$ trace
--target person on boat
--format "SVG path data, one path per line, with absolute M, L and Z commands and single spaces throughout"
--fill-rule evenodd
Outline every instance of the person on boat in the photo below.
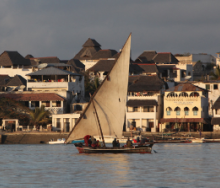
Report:
M 97 140 L 97 145 L 96 143 L 97 147 L 101 148 L 99 147 L 101 147 L 101 142 L 100 144 L 99 140 Z
M 86 135 L 84 138 L 84 140 L 85 146 L 89 146 L 89 139 L 92 137 L 90 135 Z
M 126 147 L 132 147 L 132 142 L 128 136 L 128 138 L 126 143 Z
M 93 141 L 92 142 L 91 147 L 95 148 L 96 146 L 97 148 L 97 143 L 95 138 L 91 140 Z
M 120 147 L 120 144 L 118 139 L 117 142 L 117 147 Z
M 113 147 L 117 147 L 117 142 L 115 137 L 112 143 Z

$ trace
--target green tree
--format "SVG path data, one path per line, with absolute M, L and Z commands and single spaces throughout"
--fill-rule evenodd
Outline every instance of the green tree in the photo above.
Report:
M 46 124 L 50 122 L 51 121 L 49 117 L 50 113 L 48 110 L 45 110 L 45 106 L 42 105 L 40 108 L 36 107 L 38 108 L 34 108 L 36 109 L 30 113 L 31 121 L 30 121 L 32 125 L 33 125 L 37 128 L 40 125 Z
M 213 73 L 209 74 L 213 77 L 213 80 L 217 80 L 220 79 L 220 67 L 218 66 L 217 66 Z
M 84 77 L 85 93 L 85 97 L 90 97 L 90 93 L 92 95 L 93 93 L 94 95 L 94 93 L 99 86 L 100 85 L 100 81 L 98 77 L 93 77 L 95 78 L 91 79 L 88 71 L 86 73 L 85 71 Z
M 30 109 L 20 102 L 18 102 L 14 100 L 9 98 L 4 98 L 4 97 L 0 99 L 0 118 L 3 119 L 17 119 L 19 120 L 19 124 L 24 125 L 28 125 L 30 117 L 29 114 L 31 111 Z

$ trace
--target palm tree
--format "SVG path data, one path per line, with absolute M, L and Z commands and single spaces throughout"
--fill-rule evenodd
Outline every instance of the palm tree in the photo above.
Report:
M 45 110 L 45 106 L 42 105 L 39 109 L 38 107 L 34 109 L 36 110 L 34 112 L 33 110 L 30 114 L 31 119 L 31 123 L 37 128 L 38 128 L 40 124 L 48 123 L 51 120 L 48 118 L 50 114 L 51 113 L 47 110 Z

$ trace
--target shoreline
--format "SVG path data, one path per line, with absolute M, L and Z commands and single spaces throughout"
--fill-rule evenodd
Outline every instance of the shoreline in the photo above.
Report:
M 1 144 L 45 144 L 51 140 L 51 139 L 56 140 L 60 138 L 67 138 L 69 134 L 68 132 L 64 133 L 56 132 L 43 132 L 35 131 L 25 132 L 21 131 L 23 132 L 2 132 L 0 136 L 1 136 L 0 141 Z M 138 131 L 134 132 L 123 132 L 124 137 L 129 137 L 141 135 L 141 136 L 151 138 L 149 139 L 154 139 L 158 136 L 166 138 L 176 138 L 174 137 L 183 138 L 187 138 L 187 135 L 191 135 L 191 136 L 196 138 L 200 138 L 200 133 L 198 132 L 180 132 L 175 134 L 169 133 L 161 133 L 141 132 L 141 133 Z M 220 132 L 202 132 L 201 135 L 202 138 L 220 139 Z M 173 135 L 168 135 L 171 134 Z

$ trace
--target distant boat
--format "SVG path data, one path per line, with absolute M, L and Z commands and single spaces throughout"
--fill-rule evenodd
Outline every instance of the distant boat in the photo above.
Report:
M 87 135 L 95 136 L 100 135 L 102 139 L 103 143 L 103 147 L 89 147 L 82 144 L 75 144 L 76 148 L 78 149 L 79 153 L 151 153 L 152 148 L 153 144 L 143 146 L 121 147 L 116 148 L 110 147 L 106 147 L 105 142 L 105 135 L 116 137 L 114 138 L 122 138 L 123 126 L 125 118 L 128 86 L 129 69 L 130 57 L 131 35 L 130 35 L 121 51 L 119 56 L 111 70 L 106 76 L 106 77 L 96 92 L 91 98 L 90 101 L 85 109 L 68 136 L 66 143 L 70 143 L 74 140 L 79 140 L 83 138 Z
M 191 143 L 203 143 L 204 142 L 204 138 L 191 138 L 189 139 L 193 142 Z
M 206 143 L 220 143 L 220 139 L 203 139 L 203 142 Z
M 50 144 L 64 144 L 65 142 L 65 138 L 61 138 L 63 139 L 58 139 L 54 141 L 55 140 L 51 140 L 47 143 Z

